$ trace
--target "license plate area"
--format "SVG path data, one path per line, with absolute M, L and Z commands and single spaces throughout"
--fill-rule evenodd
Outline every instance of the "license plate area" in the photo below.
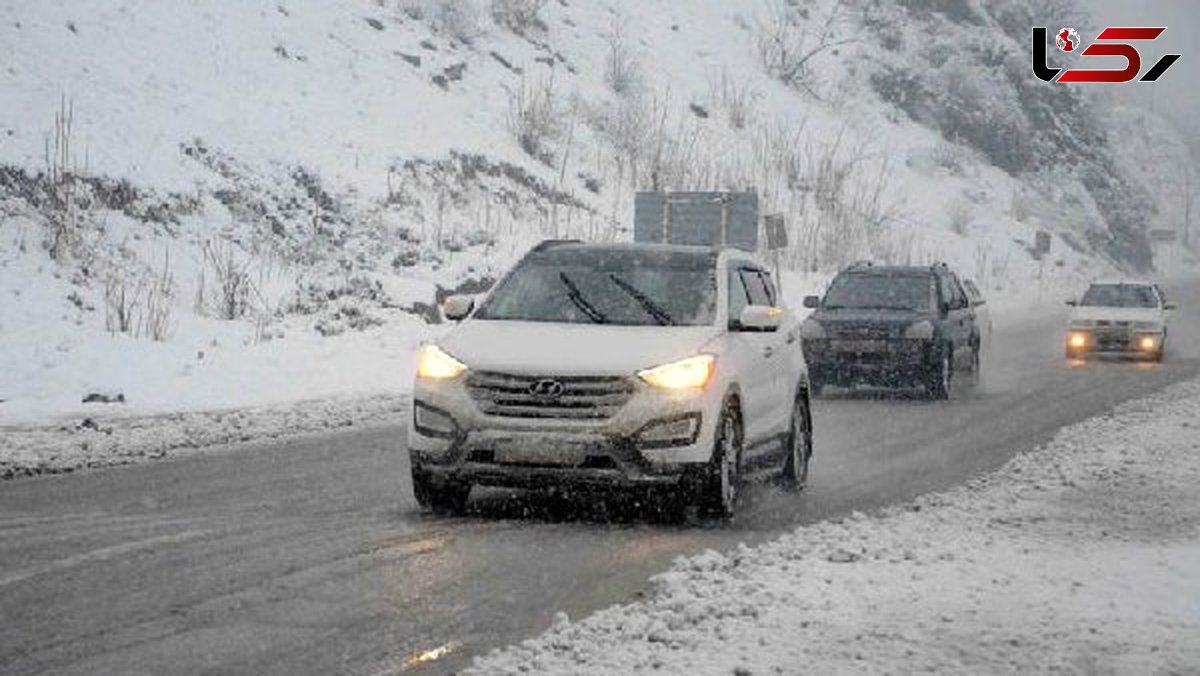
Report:
M 887 342 L 883 340 L 857 339 L 838 341 L 834 345 L 839 352 L 856 353 L 879 353 L 888 351 L 888 346 Z
M 557 439 L 553 440 L 512 438 L 508 439 L 494 440 L 491 444 L 497 462 L 501 464 L 524 464 L 546 466 L 576 466 L 585 462 L 588 456 L 597 453 L 597 444 L 584 441 L 566 440 Z

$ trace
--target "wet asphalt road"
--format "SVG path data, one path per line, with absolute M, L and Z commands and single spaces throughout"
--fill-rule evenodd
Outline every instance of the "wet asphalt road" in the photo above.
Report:
M 561 610 L 576 618 L 606 605 L 634 600 L 675 556 L 761 541 L 796 525 L 873 509 L 954 485 L 1050 438 L 1056 429 L 1200 372 L 1200 287 L 1193 285 L 1171 293 L 1184 307 L 1172 317 L 1172 347 L 1165 364 L 1065 363 L 1061 353 L 1062 316 L 998 328 L 979 384 L 963 383 L 951 402 L 935 403 L 901 395 L 834 392 L 815 405 L 816 450 L 809 487 L 797 496 L 768 485 L 752 487 L 742 513 L 731 523 L 695 521 L 669 526 L 638 519 L 627 506 L 497 491 L 476 491 L 470 516 L 448 519 L 422 515 L 413 502 L 400 426 L 249 446 L 133 467 L 0 483 L 0 674 L 338 674 L 445 673 L 465 666 L 473 655 L 536 634 Z

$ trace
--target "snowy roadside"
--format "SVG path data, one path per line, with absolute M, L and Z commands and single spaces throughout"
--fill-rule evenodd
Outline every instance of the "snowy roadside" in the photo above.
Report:
M 1200 383 L 1197 379 L 1063 430 L 1045 447 L 1018 456 L 1000 470 L 945 493 L 927 496 L 874 517 L 862 516 L 805 527 L 765 545 L 677 560 L 670 571 L 654 578 L 655 591 L 646 602 L 608 608 L 576 623 L 560 614 L 546 634 L 477 659 L 469 674 L 540 674 L 680 673 L 697 674 L 887 673 L 1200 673 L 1200 481 Z
M 0 427 L 0 479 L 129 464 L 197 451 L 209 447 L 254 440 L 273 439 L 348 427 L 401 423 L 408 408 L 408 395 L 396 394 L 354 398 L 338 398 L 302 401 L 284 405 L 255 407 L 220 411 L 189 412 L 137 417 L 86 416 L 60 425 L 31 427 Z

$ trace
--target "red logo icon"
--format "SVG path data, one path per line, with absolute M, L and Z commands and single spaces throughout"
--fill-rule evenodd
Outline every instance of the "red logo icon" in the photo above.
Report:
M 1059 49 L 1065 52 L 1074 52 L 1079 44 L 1078 32 L 1073 28 L 1064 28 L 1056 35 L 1056 42 Z

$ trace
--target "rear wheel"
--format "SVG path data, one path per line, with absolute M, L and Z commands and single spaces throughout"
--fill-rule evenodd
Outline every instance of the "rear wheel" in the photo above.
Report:
M 806 395 L 802 393 L 796 397 L 793 409 L 782 476 L 784 485 L 795 490 L 802 489 L 807 481 L 809 462 L 812 452 L 812 429 L 810 405 Z
M 412 474 L 414 496 L 418 504 L 423 508 L 441 514 L 461 514 L 465 509 L 471 488 L 470 484 L 451 483 L 439 485 L 431 481 L 427 473 L 414 468 Z
M 952 386 L 953 372 L 952 355 L 954 350 L 948 345 L 944 350 L 938 361 L 927 375 L 927 382 L 926 387 L 931 398 L 938 400 L 944 400 L 949 398 Z
M 708 513 L 725 518 L 732 517 L 735 513 L 741 487 L 740 468 L 743 434 L 739 408 L 734 400 L 725 403 L 717 428 L 712 461 L 702 497 L 703 506 Z

